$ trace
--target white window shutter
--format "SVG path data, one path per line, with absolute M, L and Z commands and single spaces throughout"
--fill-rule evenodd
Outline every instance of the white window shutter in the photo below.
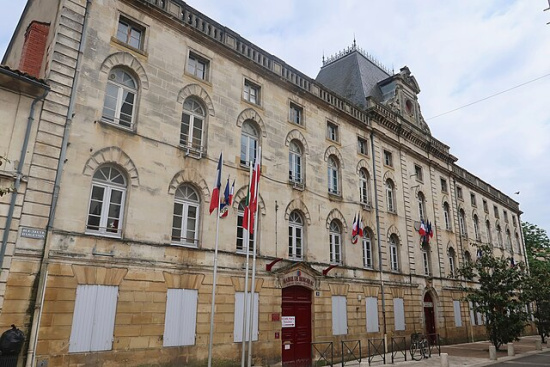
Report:
M 165 324 L 163 340 L 163 346 L 167 347 L 172 346 L 178 346 L 179 337 L 178 332 L 181 326 L 181 317 L 182 313 L 180 309 L 182 294 L 181 289 L 167 289 L 167 297 L 165 319 Z
M 397 331 L 401 330 L 405 330 L 405 321 L 404 306 L 404 302 L 402 298 L 395 298 L 393 299 L 394 309 L 394 320 L 395 330 Z
M 181 345 L 187 346 L 195 344 L 196 320 L 197 309 L 198 295 L 198 290 L 189 290 L 185 289 L 187 290 L 182 290 L 182 305 L 181 310 L 182 316 L 181 339 Z
M 347 335 L 347 301 L 345 296 L 332 296 L 332 321 L 333 335 Z
M 455 301 L 457 300 L 453 301 L 454 314 L 455 326 L 457 327 L 461 327 L 462 325 L 461 313 L 460 306 L 460 301 Z
M 378 299 L 375 297 L 366 297 L 366 319 L 367 323 L 366 327 L 368 332 L 379 332 L 378 313 Z
M 183 346 L 195 344 L 196 320 L 198 294 L 198 290 L 180 289 L 168 289 L 167 294 L 167 301 L 165 319 L 164 339 L 163 346 Z
M 243 324 L 243 311 L 244 292 L 235 292 L 235 306 L 234 329 L 234 342 L 242 342 L 243 340 L 242 330 Z M 259 311 L 259 294 L 255 292 L 254 295 L 254 308 L 253 321 L 252 340 L 257 342 L 259 333 L 258 329 Z M 246 331 L 246 341 L 250 340 L 249 339 L 249 329 L 247 326 Z M 250 303 L 247 303 L 247 313 L 250 314 Z M 247 299 L 250 300 L 251 294 L 247 292 Z
M 76 295 L 75 306 L 73 316 L 69 348 L 69 353 L 76 352 L 84 352 L 90 350 L 92 333 L 91 332 L 93 327 L 94 319 L 95 300 L 97 292 L 97 287 L 92 285 L 79 285 L 76 290 Z
M 95 286 L 97 289 L 95 304 L 94 325 L 92 330 L 90 351 L 96 351 L 111 350 L 112 348 L 114 326 L 118 293 L 118 286 Z
M 470 301 L 469 300 L 470 315 L 470 319 L 471 325 L 476 325 L 475 315 L 472 302 Z

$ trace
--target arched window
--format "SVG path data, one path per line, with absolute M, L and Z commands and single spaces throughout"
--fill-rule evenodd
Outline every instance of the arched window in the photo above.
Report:
M 394 195 L 394 185 L 391 179 L 387 179 L 386 184 L 387 207 L 387 210 L 392 213 L 396 212 L 395 208 Z
M 198 246 L 198 230 L 200 207 L 200 200 L 199 196 L 193 187 L 187 184 L 179 186 L 176 191 L 175 196 L 173 216 L 172 235 L 172 243 L 193 246 Z
M 497 235 L 498 247 L 503 248 L 504 244 L 503 243 L 502 233 L 500 225 L 497 224 L 496 229 L 497 231 Z
M 112 165 L 106 165 L 100 167 L 94 174 L 92 182 L 92 188 L 87 223 L 87 232 L 107 235 L 111 236 L 120 237 L 122 233 L 122 224 L 127 183 L 124 174 Z
M 102 119 L 111 123 L 129 128 L 132 128 L 135 120 L 135 107 L 137 96 L 137 83 L 131 75 L 125 71 L 119 68 L 115 68 L 110 71 L 106 89 L 102 115 Z
M 465 213 L 463 209 L 460 209 L 459 214 L 459 226 L 461 235 L 465 236 L 467 235 L 466 226 L 466 222 Z
M 367 205 L 370 203 L 369 196 L 369 178 L 368 173 L 363 167 L 359 172 L 359 186 L 360 200 L 361 204 Z
M 259 134 L 257 130 L 253 125 L 252 122 L 247 120 L 243 122 L 242 126 L 241 135 L 241 140 L 240 161 L 241 165 L 249 166 L 249 162 L 253 162 L 254 158 L 255 158 L 258 145 Z
M 328 193 L 335 195 L 340 195 L 339 184 L 339 165 L 337 159 L 333 156 L 328 157 Z
M 205 111 L 201 104 L 195 99 L 190 97 L 184 100 L 180 135 L 180 145 L 184 147 L 192 149 L 199 153 L 203 151 L 203 141 L 205 117 L 206 116 Z
M 476 240 L 478 241 L 482 240 L 481 239 L 479 231 L 479 220 L 477 215 L 475 214 L 474 213 L 473 220 L 474 232 Z
M 517 232 L 515 234 L 515 240 L 517 251 L 517 252 L 520 256 L 522 253 L 522 249 L 519 236 Z
M 246 252 L 247 250 L 245 246 L 246 237 L 248 233 L 243 227 L 244 215 L 244 211 L 246 204 L 246 199 L 243 199 L 239 204 L 238 208 L 237 217 L 237 241 L 236 246 L 238 252 Z M 254 245 L 254 236 L 250 234 L 249 239 L 249 251 L 252 253 Z
M 492 241 L 491 226 L 489 220 L 487 220 L 486 223 L 487 241 L 492 247 Z
M 451 230 L 451 226 L 450 211 L 449 204 L 446 202 L 444 202 L 443 207 L 444 219 L 445 223 L 445 227 L 447 230 Z
M 365 228 L 363 232 L 363 237 L 362 241 L 363 247 L 363 263 L 365 268 L 372 269 L 374 268 L 373 243 L 372 245 L 373 233 L 369 228 Z
M 288 244 L 289 258 L 298 260 L 302 260 L 303 254 L 304 221 L 302 216 L 299 212 L 295 210 L 290 213 L 289 220 L 289 242 Z
M 329 232 L 330 254 L 330 262 L 333 264 L 341 264 L 342 260 L 341 245 L 341 237 L 342 237 L 340 224 L 334 219 L 330 224 Z
M 511 235 L 509 229 L 507 229 L 506 232 L 506 243 L 508 251 L 513 252 L 512 242 L 511 239 Z
M 296 183 L 303 183 L 302 170 L 302 150 L 300 146 L 295 141 L 291 141 L 289 147 L 289 181 Z
M 399 240 L 395 234 L 392 234 L 389 241 L 390 245 L 390 266 L 392 271 L 399 271 L 400 269 L 399 256 Z
M 419 192 L 417 196 L 418 203 L 419 217 L 421 220 L 425 218 L 425 208 L 424 206 L 425 198 L 422 192 Z
M 449 273 L 450 277 L 455 277 L 456 265 L 456 254 L 454 248 L 450 247 L 448 251 L 449 269 Z

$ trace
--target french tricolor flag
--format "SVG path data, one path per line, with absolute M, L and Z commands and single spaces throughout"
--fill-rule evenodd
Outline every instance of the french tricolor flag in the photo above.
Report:
M 221 184 L 221 173 L 223 162 L 223 153 L 220 153 L 220 155 L 217 167 L 217 175 L 215 185 L 212 192 L 210 206 L 210 214 L 218 207 L 220 190 Z

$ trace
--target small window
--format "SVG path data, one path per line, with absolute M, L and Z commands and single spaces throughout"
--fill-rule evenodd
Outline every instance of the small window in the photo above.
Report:
M 368 155 L 368 145 L 367 140 L 360 137 L 358 137 L 358 153 L 364 155 Z
M 463 200 L 463 194 L 462 187 L 458 186 L 457 187 L 457 195 L 458 199 Z
M 120 41 L 136 49 L 143 50 L 143 41 L 145 32 L 145 28 L 123 17 L 120 17 L 118 25 L 117 34 L 116 38 Z
M 440 180 L 441 184 L 441 191 L 446 193 L 447 191 L 448 193 L 447 184 L 447 180 L 445 178 L 441 178 Z
M 204 80 L 208 80 L 209 76 L 209 66 L 210 64 L 208 60 L 200 56 L 193 52 L 190 51 L 187 64 L 187 70 L 186 68 L 187 73 L 199 79 Z
M 261 100 L 260 97 L 260 86 L 248 80 L 245 80 L 243 95 L 243 98 L 247 101 L 254 104 L 259 105 Z
M 494 209 L 494 214 L 495 218 L 499 218 L 499 211 L 497 206 L 495 204 Z
M 483 207 L 485 212 L 488 213 L 489 213 L 488 205 L 487 200 L 483 199 Z
M 338 131 L 338 127 L 336 124 L 329 122 L 327 122 L 327 139 L 337 142 L 338 142 L 339 136 Z
M 415 165 L 415 172 L 416 180 L 423 182 L 423 171 L 421 166 L 417 165 Z
M 392 153 L 386 150 L 385 149 L 383 153 L 384 155 L 384 163 L 386 166 L 393 167 L 392 154 Z
M 516 219 L 514 215 L 512 215 L 512 220 L 514 228 L 516 225 Z
M 471 204 L 474 208 L 475 207 L 477 206 L 476 201 L 476 195 L 473 193 L 470 194 L 471 200 Z
M 289 114 L 289 121 L 295 124 L 303 126 L 303 108 L 294 103 L 290 103 Z
M 503 210 L 503 214 L 504 220 L 507 224 L 508 222 L 508 218 L 507 211 L 505 210 Z

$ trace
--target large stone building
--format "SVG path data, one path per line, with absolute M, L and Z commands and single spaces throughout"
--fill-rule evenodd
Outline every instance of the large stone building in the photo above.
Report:
M 476 244 L 491 244 L 496 254 L 523 261 L 519 203 L 458 166 L 448 146 L 432 136 L 418 106 L 419 85 L 406 66 L 396 74 L 384 69 L 355 45 L 324 62 L 317 77 L 312 79 L 179 0 L 29 0 L 2 64 L 24 69 L 25 61 L 34 60 L 36 77 L 46 79 L 52 90 L 45 96 L 26 157 L 24 188 L 17 195 L 3 250 L 0 327 L 20 326 L 28 336 L 22 358 L 51 366 L 88 365 L 205 365 L 208 357 L 216 223 L 216 215 L 208 214 L 219 154 L 225 155 L 221 178 L 235 180 L 235 197 L 227 217 L 220 219 L 213 355 L 214 362 L 240 361 L 247 240 L 241 224 L 249 179 L 248 165 L 259 146 L 263 156 L 259 193 L 253 356 L 258 365 L 307 365 L 316 342 L 334 342 L 337 352 L 341 341 L 372 339 L 407 337 L 413 332 L 438 333 L 447 343 L 484 337 L 483 321 L 462 298 L 464 281 L 456 277 L 457 267 L 476 256 Z M 419 230 L 422 220 L 431 223 L 433 235 L 429 244 L 421 245 Z M 352 243 L 353 218 L 360 213 L 364 227 L 363 237 Z M 1 198 L 7 207 L 11 195 Z M 2 209 L 2 224 L 9 211 Z

